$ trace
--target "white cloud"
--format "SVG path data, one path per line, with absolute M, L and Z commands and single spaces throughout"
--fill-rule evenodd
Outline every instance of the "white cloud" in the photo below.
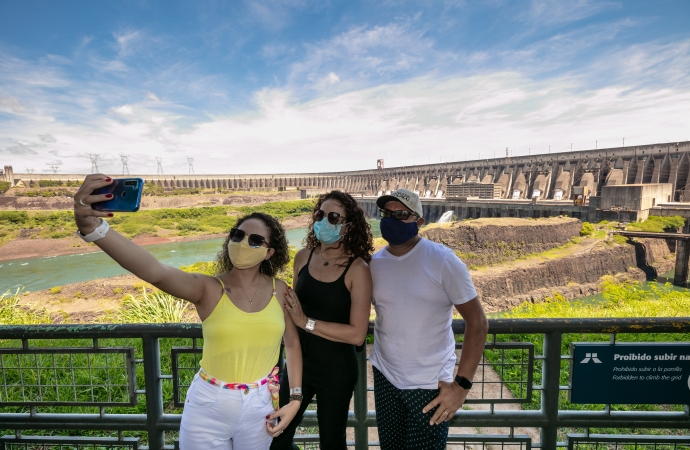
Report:
M 605 10 L 620 7 L 620 3 L 600 0 L 571 0 L 567 1 L 557 0 L 532 0 L 529 9 L 524 13 L 517 16 L 517 19 L 541 25 L 547 25 L 564 23 L 578 21 L 597 14 Z
M 24 112 L 26 108 L 19 102 L 19 100 L 14 97 L 10 96 L 6 96 L 0 95 L 0 110 L 3 110 L 15 113 L 20 113 Z
M 124 116 L 129 116 L 134 114 L 133 108 L 129 105 L 123 105 L 113 109 L 113 111 L 117 114 Z
M 165 119 L 164 117 L 156 116 L 152 116 L 151 119 L 151 121 L 159 125 L 165 121 Z
M 44 134 L 38 134 L 39 139 L 44 142 L 50 143 L 54 143 L 58 141 L 57 140 L 55 137 L 48 133 Z

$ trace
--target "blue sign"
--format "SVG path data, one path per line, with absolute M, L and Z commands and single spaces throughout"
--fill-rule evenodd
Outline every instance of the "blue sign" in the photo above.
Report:
M 570 402 L 576 404 L 690 404 L 690 343 L 615 343 L 571 343 L 572 362 L 570 375 L 571 381 Z

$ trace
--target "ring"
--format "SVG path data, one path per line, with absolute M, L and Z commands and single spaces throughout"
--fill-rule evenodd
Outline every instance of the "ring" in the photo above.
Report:
M 83 206 L 87 207 L 89 206 L 83 203 L 83 198 L 81 198 L 78 200 L 79 204 L 81 204 Z
M 295 307 L 295 304 L 293 303 L 290 305 L 293 307 Z
M 449 412 L 445 411 L 441 414 L 446 415 L 448 415 L 448 413 Z

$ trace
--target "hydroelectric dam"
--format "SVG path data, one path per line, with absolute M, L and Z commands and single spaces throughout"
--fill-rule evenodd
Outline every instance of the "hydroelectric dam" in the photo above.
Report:
M 690 141 L 508 157 L 341 172 L 273 174 L 155 175 L 130 175 L 167 189 L 190 188 L 236 190 L 240 191 L 301 189 L 304 195 L 313 195 L 333 189 L 339 189 L 353 194 L 373 217 L 377 212 L 373 198 L 401 187 L 418 192 L 422 198 L 427 221 L 436 221 L 445 211 L 452 211 L 458 219 L 486 217 L 542 217 L 565 215 L 589 221 L 604 220 L 633 221 L 646 218 L 652 209 L 690 201 Z M 84 174 L 42 174 L 14 173 L 12 166 L 6 165 L 0 177 L 15 187 L 36 187 L 42 180 L 80 181 Z

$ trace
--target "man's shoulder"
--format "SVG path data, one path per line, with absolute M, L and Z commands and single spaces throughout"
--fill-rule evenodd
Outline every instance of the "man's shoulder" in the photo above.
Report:
M 426 252 L 444 256 L 450 253 L 455 253 L 452 249 L 448 247 L 443 244 L 424 238 L 418 243 L 421 244 L 423 248 Z

